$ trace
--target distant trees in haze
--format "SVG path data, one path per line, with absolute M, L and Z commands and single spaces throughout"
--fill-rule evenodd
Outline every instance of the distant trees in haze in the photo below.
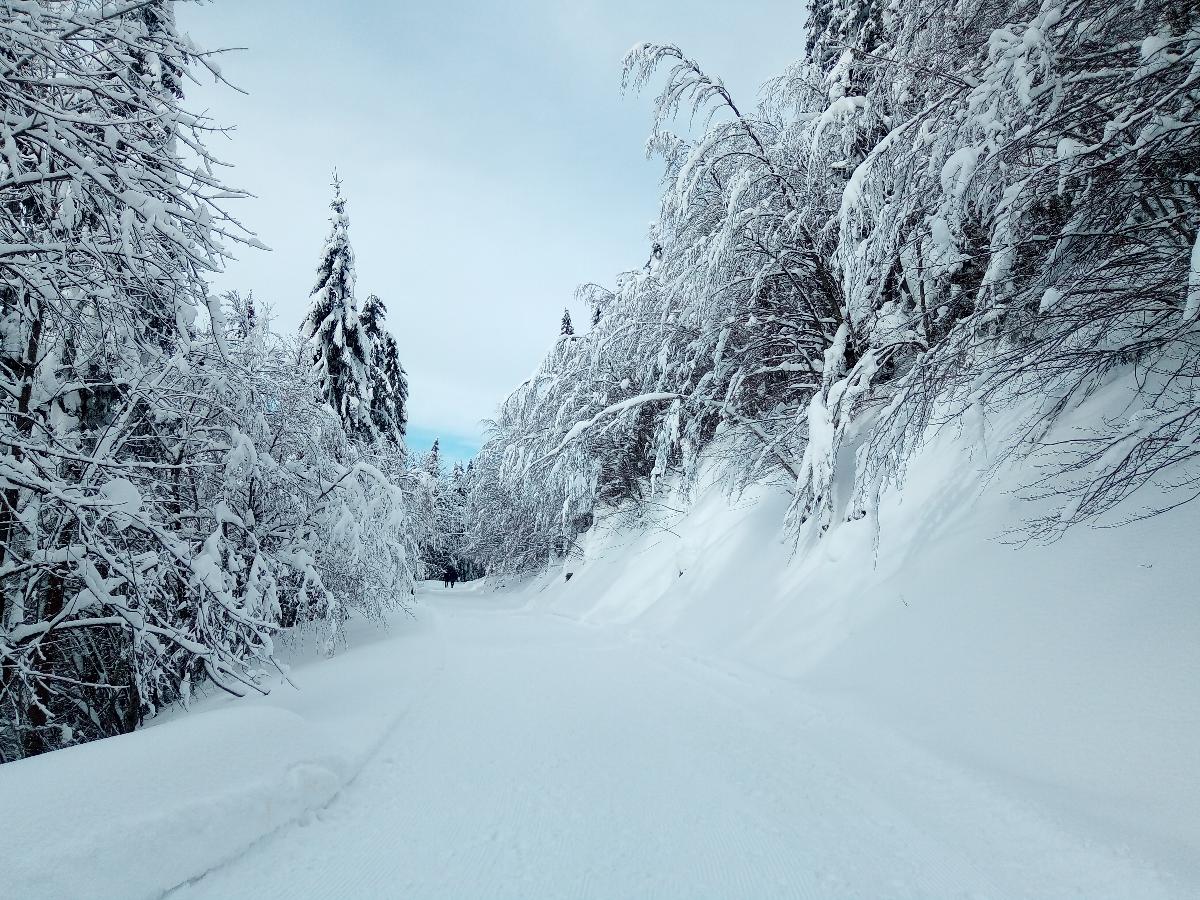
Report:
M 454 460 L 448 471 L 442 456 L 440 439 L 435 438 L 429 451 L 419 457 L 414 468 L 419 474 L 423 497 L 419 513 L 414 512 L 414 517 L 426 523 L 419 546 L 419 555 L 423 562 L 426 577 L 437 579 L 452 566 L 462 579 L 471 580 L 485 574 L 466 545 L 469 509 L 467 490 L 473 475 L 473 464 Z

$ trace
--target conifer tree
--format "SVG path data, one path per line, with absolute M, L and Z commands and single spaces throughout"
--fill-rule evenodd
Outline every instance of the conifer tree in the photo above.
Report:
M 247 297 L 245 310 L 243 318 L 245 335 L 248 335 L 254 331 L 257 326 L 257 313 L 253 298 L 253 294 L 251 292 Z
M 354 253 L 348 238 L 348 221 L 340 181 L 335 174 L 333 180 L 334 195 L 331 204 L 331 231 L 323 249 L 318 270 L 318 278 L 300 331 L 309 348 L 312 369 L 321 397 L 336 411 L 351 438 L 370 440 L 376 434 L 371 415 L 371 346 L 360 324 L 354 295 L 355 279 Z
M 390 443 L 398 444 L 404 436 L 407 419 L 406 405 L 407 395 L 406 375 L 399 361 L 397 347 L 394 339 L 384 326 L 386 307 L 377 295 L 372 294 L 367 298 L 360 316 L 361 325 L 370 347 L 370 375 L 372 388 L 370 414 L 376 434 Z
M 234 290 L 223 294 L 220 299 L 229 310 L 225 313 L 226 324 L 231 325 L 233 333 L 237 338 L 244 340 L 250 337 L 256 330 L 258 326 L 258 314 L 251 291 L 243 298 L 239 291 Z
M 440 439 L 435 438 L 430 450 L 426 456 L 424 462 L 424 468 L 427 473 L 434 478 L 440 480 L 442 473 L 440 458 Z
M 381 363 L 383 380 L 388 387 L 392 420 L 401 439 L 405 435 L 408 420 L 407 411 L 408 385 L 405 371 L 399 360 L 397 344 L 391 334 L 385 331 Z
M 359 318 L 360 325 L 373 350 L 381 342 L 384 331 L 383 323 L 386 316 L 386 307 L 380 298 L 375 294 L 370 294 L 364 302 Z
M 568 309 L 564 308 L 563 316 L 561 322 L 560 334 L 563 336 L 573 336 L 575 333 L 570 315 Z

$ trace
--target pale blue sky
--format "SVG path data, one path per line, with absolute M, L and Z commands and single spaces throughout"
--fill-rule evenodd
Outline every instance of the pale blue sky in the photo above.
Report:
M 644 159 L 651 96 L 620 96 L 620 62 L 627 48 L 642 40 L 677 42 L 749 104 L 760 84 L 802 53 L 803 3 L 756 0 L 734 3 L 709 0 L 530 2 L 322 0 L 219 0 L 199 7 L 180 3 L 180 25 L 202 47 L 247 47 L 222 58 L 222 70 L 246 95 L 206 86 L 190 90 L 191 103 L 237 131 L 213 143 L 217 155 L 235 166 L 227 180 L 258 195 L 236 210 L 273 252 L 245 251 L 216 285 L 250 290 L 275 307 L 278 329 L 295 328 L 304 309 L 327 224 L 330 170 L 337 166 L 348 198 L 360 300 L 373 291 L 384 299 L 410 380 L 413 449 L 424 450 L 434 433 L 466 454 L 479 440 L 479 424 L 505 394 L 532 371 L 557 333 L 562 310 L 581 281 L 611 284 L 617 272 L 638 266 L 648 256 L 646 230 L 657 209 L 659 163 Z

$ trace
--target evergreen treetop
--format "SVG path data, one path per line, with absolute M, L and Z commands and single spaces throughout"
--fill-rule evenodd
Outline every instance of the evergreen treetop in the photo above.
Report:
M 354 295 L 355 279 L 355 260 L 348 234 L 349 222 L 339 180 L 335 172 L 333 179 L 334 196 L 331 202 L 331 231 L 323 249 L 309 306 L 300 330 L 310 349 L 311 366 L 321 396 L 337 413 L 345 425 L 348 434 L 357 439 L 370 439 L 375 436 L 375 427 L 370 414 L 372 389 L 370 373 L 371 345 L 360 323 Z
M 406 429 L 407 415 L 406 409 L 407 391 L 406 375 L 399 361 L 396 342 L 384 325 L 386 307 L 378 295 L 372 294 L 366 299 L 359 317 L 363 332 L 370 346 L 371 407 L 370 414 L 376 435 L 395 445 L 402 440 Z

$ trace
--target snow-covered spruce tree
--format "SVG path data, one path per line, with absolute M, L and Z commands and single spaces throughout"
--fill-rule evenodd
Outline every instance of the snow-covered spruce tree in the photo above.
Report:
M 390 418 L 401 438 L 406 434 L 408 418 L 407 406 L 408 394 L 407 375 L 400 361 L 397 343 L 390 333 L 385 333 L 384 338 L 383 351 L 379 358 L 378 367 L 382 382 L 386 387 L 388 399 L 387 410 Z
M 334 194 L 331 203 L 331 231 L 322 250 L 316 281 L 300 331 L 307 342 L 312 370 L 322 396 L 341 419 L 353 439 L 370 441 L 375 435 L 375 425 L 371 417 L 372 395 L 372 347 L 361 325 L 355 298 L 355 275 L 354 254 L 349 239 L 349 222 L 339 180 L 335 174 L 333 181 Z
M 564 308 L 563 315 L 560 326 L 560 336 L 573 336 L 575 332 L 568 309 Z
M 430 449 L 424 456 L 422 462 L 422 467 L 427 474 L 435 481 L 439 483 L 443 480 L 444 474 L 443 466 L 441 461 L 440 442 L 440 438 L 435 438 Z
M 375 433 L 384 440 L 397 445 L 403 441 L 407 423 L 407 378 L 399 359 L 398 350 L 395 340 L 385 325 L 386 307 L 377 295 L 372 294 L 367 298 L 359 317 L 362 329 L 371 349 L 370 357 L 371 401 L 370 411 Z
M 243 298 L 239 292 L 233 291 L 224 294 L 223 301 L 228 309 L 227 316 L 227 323 L 232 329 L 236 337 L 241 340 L 247 340 L 259 331 L 258 311 L 251 291 Z

